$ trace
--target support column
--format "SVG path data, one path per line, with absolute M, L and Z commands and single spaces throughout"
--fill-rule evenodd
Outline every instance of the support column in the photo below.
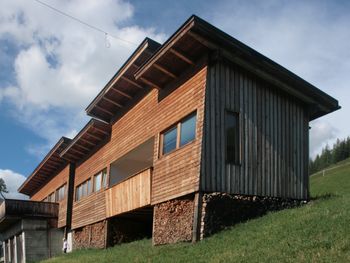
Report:
M 4 241 L 2 242 L 3 248 L 2 246 L 3 251 L 3 255 L 4 261 L 6 263 L 9 261 L 7 260 L 8 258 L 7 244 L 6 241 Z
M 202 206 L 202 196 L 203 196 L 201 192 L 199 192 L 195 194 L 194 201 L 194 209 L 193 222 L 192 241 L 193 243 L 199 241 L 200 239 L 201 224 Z
M 12 262 L 17 263 L 18 263 L 18 247 L 17 240 L 17 236 L 14 236 L 13 240 L 14 248 L 14 261 Z

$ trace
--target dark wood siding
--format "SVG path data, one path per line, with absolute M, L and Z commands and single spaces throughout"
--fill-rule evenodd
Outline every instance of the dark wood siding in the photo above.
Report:
M 281 92 L 271 85 L 225 61 L 217 61 L 208 66 L 203 144 L 201 179 L 201 191 L 218 191 L 238 194 L 281 197 L 286 198 L 304 199 L 308 198 L 308 117 L 306 108 L 291 97 Z M 240 119 L 240 165 L 226 164 L 225 157 L 225 109 L 239 113 Z

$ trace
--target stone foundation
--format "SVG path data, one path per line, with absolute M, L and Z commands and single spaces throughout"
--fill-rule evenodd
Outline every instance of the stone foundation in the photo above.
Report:
M 263 215 L 270 211 L 275 211 L 287 208 L 295 207 L 301 205 L 304 201 L 292 200 L 287 200 L 278 198 L 250 196 L 232 195 L 224 193 L 205 193 L 202 198 L 202 209 L 200 223 L 200 239 L 211 235 L 229 226 L 262 216 Z
M 105 248 L 106 230 L 107 232 L 105 220 L 100 222 L 96 223 L 77 229 L 74 230 L 73 239 L 73 249 L 92 248 Z
M 172 200 L 160 204 L 154 205 L 153 232 L 153 244 L 156 245 L 172 243 L 183 241 L 191 241 L 192 239 L 193 218 L 194 212 L 194 196 L 190 195 L 185 197 Z

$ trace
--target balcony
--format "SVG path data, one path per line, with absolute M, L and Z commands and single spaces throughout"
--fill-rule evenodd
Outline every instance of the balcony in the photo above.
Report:
M 48 219 L 53 218 L 57 220 L 59 207 L 57 203 L 41 202 L 11 199 L 7 199 L 1 203 L 0 208 L 0 231 L 5 230 L 10 224 L 14 223 L 23 218 L 44 218 Z
M 150 205 L 151 199 L 151 188 L 152 168 L 148 168 L 134 175 L 129 177 L 125 180 L 110 188 L 106 192 L 106 213 L 107 217 L 111 217 L 127 212 Z

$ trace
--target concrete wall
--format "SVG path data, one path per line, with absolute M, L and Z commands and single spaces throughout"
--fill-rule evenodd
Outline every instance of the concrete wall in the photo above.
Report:
M 5 256 L 5 262 L 25 263 L 26 262 L 36 262 L 60 254 L 62 250 L 63 229 L 50 229 L 47 220 L 42 220 L 24 219 L 9 228 L 3 233 L 6 238 L 3 243 Z

